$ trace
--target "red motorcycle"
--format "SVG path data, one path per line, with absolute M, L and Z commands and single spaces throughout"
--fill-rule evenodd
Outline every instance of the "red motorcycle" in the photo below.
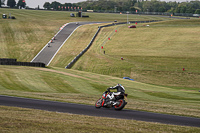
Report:
M 128 94 L 125 94 L 115 95 L 114 92 L 105 91 L 100 99 L 96 101 L 95 106 L 97 108 L 105 107 L 108 108 L 114 107 L 116 111 L 117 110 L 122 110 L 125 106 L 125 105 L 128 103 L 124 100 L 127 99 Z M 109 95 L 111 95 L 114 94 L 114 98 L 111 100 L 108 98 L 106 97 Z

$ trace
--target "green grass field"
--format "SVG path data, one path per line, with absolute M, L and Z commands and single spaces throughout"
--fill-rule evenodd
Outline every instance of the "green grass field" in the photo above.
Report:
M 1 54 L 0 57 L 3 58 L 16 58 L 20 61 L 31 61 L 33 58 L 51 38 L 59 31 L 60 27 L 66 23 L 70 22 L 85 21 L 95 21 L 99 22 L 104 21 L 108 22 L 116 20 L 121 21 L 126 21 L 126 15 L 112 14 L 114 15 L 106 14 L 101 14 L 103 13 L 98 14 L 98 18 L 96 13 L 86 13 L 91 17 L 85 18 L 70 17 L 70 12 L 54 11 L 56 12 L 48 11 L 27 10 L 5 9 L 0 9 L 0 14 L 5 14 L 9 15 L 9 12 L 12 16 L 16 16 L 16 20 L 4 19 L 0 19 L 0 40 L 1 44 L 0 49 Z M 136 18 L 139 20 L 156 20 L 160 18 L 156 17 L 151 17 L 141 16 L 129 15 L 131 20 L 135 20 Z M 167 18 L 161 18 L 164 20 Z
M 114 76 L 121 78 L 125 76 L 131 77 L 137 81 L 146 83 L 155 84 L 163 86 L 178 87 L 187 89 L 200 88 L 200 78 L 199 74 L 200 70 L 199 66 L 200 64 L 200 41 L 199 37 L 200 25 L 199 27 L 200 19 L 195 19 L 193 20 L 180 20 L 152 23 L 149 27 L 143 26 L 145 24 L 138 24 L 136 29 L 130 29 L 125 25 L 116 27 L 103 28 L 93 44 L 90 50 L 74 65 L 73 69 Z M 91 36 L 95 34 L 97 27 L 96 25 L 92 26 L 81 26 L 63 47 L 50 65 L 58 67 L 64 67 L 78 54 L 86 47 L 90 40 Z M 76 36 L 83 38 L 84 42 L 79 39 L 76 42 Z M 84 37 L 84 33 L 90 35 Z M 105 49 L 106 55 L 102 54 Z M 112 35 L 110 41 L 107 39 Z M 124 61 L 121 61 L 121 57 L 123 57 Z M 71 52 L 66 53 L 67 49 Z M 89 28 L 89 32 L 85 31 Z M 186 71 L 182 71 L 184 67 Z M 115 28 L 118 31 L 115 33 Z M 103 46 L 103 51 L 101 48 Z
M 0 123 L 0 128 L 1 132 L 6 133 L 8 132 L 13 133 L 21 133 L 19 132 L 28 133 L 34 133 L 38 132 L 47 133 L 56 133 L 54 132 L 61 133 L 66 132 L 81 133 L 106 132 L 118 132 L 122 133 L 133 132 L 143 133 L 156 132 L 174 132 L 178 133 L 187 132 L 198 133 L 200 128 L 192 127 L 186 127 L 182 126 L 168 125 L 156 123 L 145 122 L 132 120 L 123 120 L 110 118 L 96 117 L 87 116 L 70 114 L 66 113 L 52 112 L 38 110 L 26 109 L 22 108 L 10 107 L 1 106 L 0 109 L 1 116 Z
M 199 43 L 200 19 L 180 20 L 173 20 L 164 17 L 129 15 L 130 20 L 165 20 L 162 22 L 150 23 L 148 27 L 138 23 L 136 29 L 129 29 L 127 25 L 123 25 L 105 28 L 101 30 L 90 50 L 74 65 L 72 69 L 63 68 L 78 54 L 87 46 L 96 32 L 99 25 L 88 25 L 82 26 L 75 31 L 58 53 L 48 68 L 40 68 L 13 66 L 0 66 L 0 95 L 6 95 L 58 101 L 93 105 L 98 98 L 106 88 L 121 83 L 126 88 L 126 92 L 129 94 L 126 109 L 140 110 L 145 111 L 186 116 L 200 117 L 200 82 L 200 70 L 199 66 L 200 56 L 200 45 Z M 4 9 L 0 9 L 0 14 L 12 12 L 10 13 L 17 18 L 16 20 L 0 19 L 0 58 L 16 58 L 20 61 L 30 61 L 53 36 L 63 24 L 68 22 L 85 21 L 110 21 L 117 20 L 126 22 L 126 15 L 115 14 L 111 16 L 110 14 L 104 14 L 88 13 L 91 18 L 73 18 L 69 17 L 69 12 L 37 11 Z M 4 132 L 56 132 L 70 131 L 79 132 L 92 132 L 92 129 L 96 127 L 96 132 L 104 132 L 105 127 L 101 127 L 103 121 L 107 121 L 103 124 L 114 123 L 108 127 L 110 131 L 115 131 L 115 125 L 120 127 L 119 132 L 154 132 L 158 131 L 163 132 L 199 132 L 199 128 L 176 126 L 125 120 L 114 122 L 115 119 L 84 116 L 33 110 L 0 106 L 0 130 Z M 122 79 L 123 76 L 128 76 L 136 80 L 134 82 Z M 65 117 L 71 117 L 71 122 Z M 124 61 L 119 59 L 124 56 Z M 112 39 L 108 41 L 108 35 Z M 106 55 L 102 54 L 105 49 Z M 101 48 L 102 44 L 104 47 L 103 51 Z M 185 71 L 181 71 L 184 66 Z M 81 121 L 77 119 L 81 116 Z M 66 125 L 70 127 L 66 130 Z M 39 123 L 34 125 L 30 123 Z M 35 116 L 29 114 L 36 114 Z M 61 125 L 54 124 L 61 123 Z
M 41 68 L 21 67 L 0 66 L 1 73 L 0 88 L 1 89 L 0 94 L 3 95 L 8 95 L 24 97 L 41 99 L 57 101 L 78 103 L 85 104 L 94 105 L 95 102 L 105 89 L 118 83 L 122 83 L 126 88 L 126 92 L 129 94 L 128 101 L 126 108 L 130 109 L 139 110 L 171 114 L 200 117 L 199 108 L 199 93 L 197 89 L 189 90 L 166 87 L 159 86 L 142 83 L 138 82 L 134 82 L 120 78 L 92 73 L 85 72 L 81 72 L 76 70 L 69 70 L 55 67 L 50 69 L 45 68 Z

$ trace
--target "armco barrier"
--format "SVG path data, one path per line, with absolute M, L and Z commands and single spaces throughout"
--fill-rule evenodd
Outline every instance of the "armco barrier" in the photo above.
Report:
M 70 69 L 82 55 L 90 48 L 93 42 L 101 29 L 101 28 L 108 27 L 116 25 L 125 24 L 127 24 L 127 22 L 121 22 L 117 23 L 114 23 L 98 27 L 98 31 L 96 33 L 87 47 L 78 55 L 64 68 L 69 69 Z M 130 21 L 130 23 L 137 23 L 135 22 L 139 23 L 143 23 L 156 22 L 157 22 L 162 20 L 150 20 L 148 21 Z
M 45 65 L 46 64 L 42 63 L 37 62 L 39 63 L 33 62 L 17 62 L 17 59 L 10 59 L 4 58 L 0 58 L 0 65 L 12 65 L 21 66 L 25 66 L 40 67 L 45 67 Z
M 101 28 L 102 27 L 99 27 L 97 32 L 96 33 L 87 47 L 77 56 L 64 68 L 70 69 L 82 55 L 90 48 L 92 44 L 99 32 Z

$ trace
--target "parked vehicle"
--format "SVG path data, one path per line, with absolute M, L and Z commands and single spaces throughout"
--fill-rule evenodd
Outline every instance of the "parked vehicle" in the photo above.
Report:
M 75 16 L 72 12 L 70 15 L 71 17 L 75 17 Z
M 136 26 L 134 25 L 130 25 L 132 26 L 128 26 L 128 28 L 136 28 Z
M 131 80 L 133 81 L 135 80 L 128 77 L 123 77 L 123 79 Z

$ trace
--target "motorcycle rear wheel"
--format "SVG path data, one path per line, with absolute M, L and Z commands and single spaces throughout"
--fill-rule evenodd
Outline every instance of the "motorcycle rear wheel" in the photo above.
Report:
M 125 100 L 121 99 L 118 100 L 119 104 L 120 105 L 116 105 L 114 106 L 115 110 L 121 110 L 125 107 L 126 103 Z
M 97 108 L 101 108 L 102 104 L 102 99 L 100 97 L 100 99 L 96 101 L 95 106 Z

